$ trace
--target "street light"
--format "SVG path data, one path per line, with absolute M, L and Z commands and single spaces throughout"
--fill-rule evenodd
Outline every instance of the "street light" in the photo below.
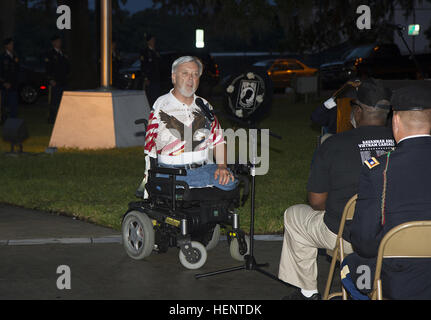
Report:
M 196 29 L 196 48 L 203 48 L 205 47 L 204 36 L 204 30 L 200 29 Z

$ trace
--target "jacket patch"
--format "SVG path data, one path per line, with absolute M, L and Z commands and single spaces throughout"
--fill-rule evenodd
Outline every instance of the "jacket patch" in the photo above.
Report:
M 377 159 L 373 157 L 372 159 L 371 157 L 371 159 L 364 162 L 366 166 L 370 169 L 372 169 L 380 165 L 380 163 Z

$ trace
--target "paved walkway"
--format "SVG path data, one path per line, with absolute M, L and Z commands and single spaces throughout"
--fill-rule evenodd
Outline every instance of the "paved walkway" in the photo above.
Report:
M 178 261 L 178 249 L 171 249 L 165 254 L 153 254 L 145 261 L 134 261 L 127 256 L 121 244 L 120 234 L 114 230 L 90 224 L 70 218 L 47 213 L 0 205 L 0 273 L 0 300 L 5 299 L 150 299 L 173 300 L 277 300 L 293 290 L 254 271 L 240 271 L 197 280 L 193 277 L 196 272 L 184 269 Z M 282 242 L 257 240 L 255 247 L 255 255 L 258 263 L 269 262 L 271 267 L 264 269 L 271 273 L 277 274 Z M 208 253 L 207 264 L 197 273 L 202 273 L 242 265 L 230 257 L 227 241 L 221 241 L 216 249 Z M 58 279 L 57 268 L 62 265 L 70 266 L 71 274 L 71 290 L 59 290 L 56 284 Z M 322 292 L 328 271 L 329 264 L 324 256 L 319 256 L 319 287 Z

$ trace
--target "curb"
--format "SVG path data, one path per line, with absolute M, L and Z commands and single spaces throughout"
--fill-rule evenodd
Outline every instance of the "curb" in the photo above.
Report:
M 48 245 L 68 245 L 99 244 L 122 244 L 122 236 L 106 236 L 108 237 L 90 238 L 58 238 L 36 239 L 7 240 L 0 240 L 0 246 L 25 246 Z M 253 238 L 257 241 L 277 242 L 283 240 L 283 236 L 275 235 L 258 235 Z M 219 241 L 227 241 L 227 236 L 221 236 Z

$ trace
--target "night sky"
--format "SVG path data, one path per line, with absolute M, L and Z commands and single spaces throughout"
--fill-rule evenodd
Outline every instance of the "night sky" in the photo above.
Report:
M 152 6 L 153 4 L 152 0 L 128 0 L 126 5 L 121 7 L 131 12 L 132 14 L 139 11 L 143 10 Z M 89 0 L 89 7 L 93 9 L 94 9 L 94 4 L 95 0 Z
M 132 13 L 136 13 L 134 12 L 140 11 L 152 6 L 153 4 L 152 0 L 128 0 L 126 5 L 127 6 L 123 7 Z

